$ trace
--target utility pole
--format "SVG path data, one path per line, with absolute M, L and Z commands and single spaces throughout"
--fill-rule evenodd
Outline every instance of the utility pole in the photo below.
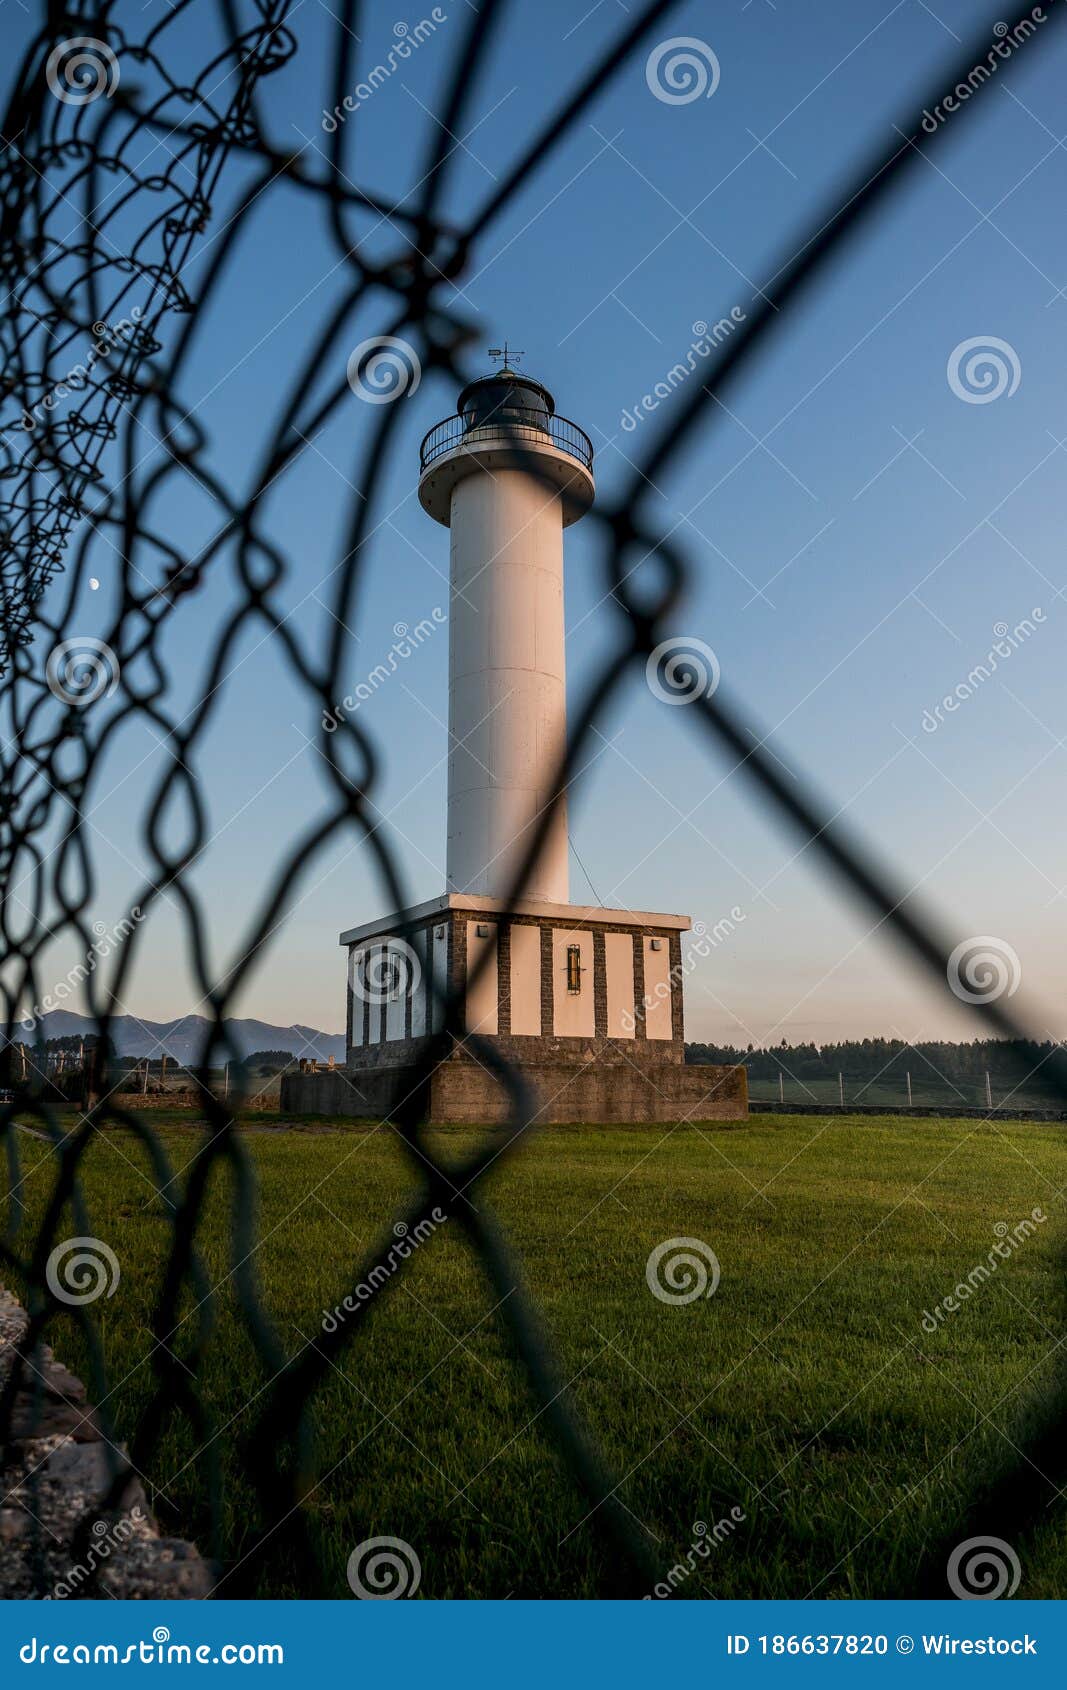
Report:
M 144 1059 L 144 1071 L 143 1078 L 142 1095 L 147 1095 L 148 1088 L 149 1066 L 149 1059 L 147 1055 Z
M 991 1088 L 991 1083 L 988 1069 L 985 1073 L 985 1082 L 986 1104 L 987 1108 L 991 1110 L 993 1106 Z
M 909 1108 L 912 1107 L 913 1101 L 911 1073 L 907 1070 L 906 1075 L 907 1103 Z
M 842 1072 L 839 1071 L 838 1077 L 839 1081 L 839 1096 L 840 1106 L 844 1108 L 845 1098 L 844 1093 L 843 1076 Z
M 779 1075 L 779 1097 L 780 1103 L 784 1103 L 784 1077 L 780 1068 Z

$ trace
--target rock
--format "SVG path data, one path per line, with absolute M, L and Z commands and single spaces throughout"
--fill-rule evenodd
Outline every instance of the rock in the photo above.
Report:
M 19 1510 L 5 1508 L 0 1510 L 0 1542 L 11 1542 L 25 1535 L 28 1531 L 31 1523 L 29 1515 Z
M 38 1344 L 32 1357 L 24 1356 L 5 1445 L 0 1452 L 0 1598 L 59 1596 L 71 1598 L 203 1599 L 211 1594 L 217 1574 L 189 1542 L 160 1536 L 140 1482 L 132 1473 L 126 1477 L 122 1496 L 108 1508 L 107 1555 L 94 1557 L 92 1536 L 86 1542 L 85 1529 L 125 1465 L 125 1451 L 104 1441 L 96 1411 L 87 1406 L 84 1384 L 55 1359 L 48 1345 Z M 0 1389 L 9 1376 L 29 1320 L 21 1306 L 0 1285 Z

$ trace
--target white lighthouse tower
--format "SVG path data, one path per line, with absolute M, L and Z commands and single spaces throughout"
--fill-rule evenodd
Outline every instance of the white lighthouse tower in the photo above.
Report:
M 500 371 L 472 382 L 459 396 L 456 416 L 432 431 L 423 444 L 419 497 L 426 512 L 451 530 L 447 882 L 449 891 L 504 899 L 512 890 L 537 824 L 550 804 L 552 785 L 567 743 L 562 532 L 593 503 L 592 446 L 580 429 L 555 417 L 553 398 L 544 386 L 505 365 Z M 523 890 L 527 897 L 563 905 L 569 902 L 567 815 L 564 796 L 553 811 L 549 832 Z
M 558 416 L 549 389 L 513 367 L 504 348 L 502 367 L 468 384 L 458 396 L 456 413 L 429 431 L 421 445 L 419 499 L 426 514 L 451 532 L 446 892 L 422 904 L 346 930 L 339 937 L 349 956 L 346 1068 L 286 1078 L 282 1107 L 381 1117 L 420 1087 L 426 1112 L 435 1121 L 490 1123 L 508 1118 L 509 1096 L 482 1059 L 486 1041 L 524 1073 L 541 1101 L 540 1120 L 616 1122 L 730 1118 L 748 1113 L 744 1070 L 684 1064 L 681 933 L 691 925 L 687 916 L 570 903 L 566 802 L 557 803 L 532 867 L 516 885 L 534 834 L 548 813 L 566 742 L 564 530 L 587 513 L 595 497 L 592 445 L 581 427 Z M 462 1009 L 445 1027 L 444 1003 L 448 998 Z

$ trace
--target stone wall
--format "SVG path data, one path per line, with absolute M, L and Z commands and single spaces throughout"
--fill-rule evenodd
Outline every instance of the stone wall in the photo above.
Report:
M 20 1304 L 0 1285 L 0 1392 L 4 1391 L 20 1357 L 22 1365 L 14 1399 L 9 1440 L 0 1454 L 0 1598 L 101 1599 L 113 1598 L 203 1599 L 212 1593 L 212 1569 L 188 1542 L 161 1536 L 137 1477 L 130 1478 L 120 1504 L 104 1513 L 98 1507 L 112 1485 L 111 1459 L 123 1463 L 126 1451 L 108 1446 L 81 1382 L 56 1361 L 45 1344 L 31 1353 L 23 1344 L 28 1318 Z

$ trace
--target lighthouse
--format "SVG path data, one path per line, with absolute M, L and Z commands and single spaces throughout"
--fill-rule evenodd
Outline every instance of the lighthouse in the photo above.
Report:
M 507 365 L 467 385 L 458 397 L 456 415 L 429 432 L 422 445 L 419 496 L 424 511 L 450 530 L 449 756 L 446 876 L 449 892 L 504 898 L 511 892 L 537 826 L 550 807 L 553 785 L 566 745 L 566 688 L 564 622 L 564 530 L 590 509 L 594 496 L 592 443 L 577 425 L 556 417 L 553 397 L 544 386 Z M 563 795 L 553 810 L 546 839 L 523 889 L 529 898 L 565 905 L 569 900 L 567 804 Z
M 282 1108 L 382 1117 L 419 1087 L 424 1112 L 432 1121 L 489 1124 L 507 1119 L 511 1100 L 483 1059 L 487 1042 L 529 1079 L 540 1122 L 713 1120 L 747 1115 L 745 1070 L 685 1064 L 682 935 L 691 925 L 689 916 L 571 903 L 566 799 L 552 800 L 566 746 L 565 542 L 567 531 L 589 511 L 595 499 L 594 448 L 582 427 L 558 415 L 550 389 L 517 367 L 505 346 L 501 366 L 469 382 L 457 396 L 455 413 L 433 426 L 420 443 L 418 497 L 427 518 L 449 533 L 449 675 L 445 891 L 419 905 L 347 928 L 339 936 L 348 958 L 345 1069 L 284 1077 Z M 529 870 L 522 867 L 541 826 L 547 830 Z M 460 1003 L 463 1013 L 445 1026 L 445 999 Z

